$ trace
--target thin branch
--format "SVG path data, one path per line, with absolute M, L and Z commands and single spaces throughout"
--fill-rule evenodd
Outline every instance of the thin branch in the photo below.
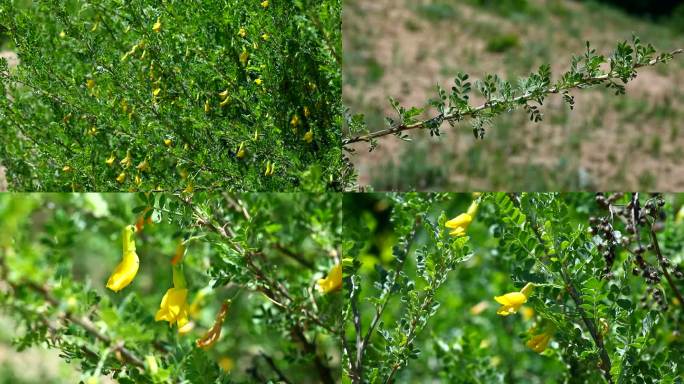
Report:
M 292 384 L 292 383 L 277 366 L 272 358 L 268 355 L 263 352 L 260 352 L 260 356 L 265 360 L 271 369 L 275 372 L 278 377 L 278 380 L 287 384 Z
M 664 261 L 664 257 L 659 246 L 655 229 L 651 225 L 650 232 L 653 246 L 656 253 L 659 265 L 660 265 L 665 277 L 668 282 L 679 302 L 681 307 L 684 303 L 684 299 L 676 286 L 663 262 Z
M 443 123 L 444 121 L 451 122 L 459 121 L 466 117 L 475 117 L 481 112 L 485 110 L 493 110 L 504 104 L 521 104 L 538 97 L 540 95 L 537 92 L 533 93 L 526 93 L 514 98 L 510 101 L 500 100 L 491 100 L 479 106 L 464 112 L 458 111 L 451 111 L 439 114 L 431 118 L 410 124 L 398 124 L 386 129 L 363 135 L 348 138 L 343 140 L 343 146 L 359 142 L 367 142 L 388 135 L 397 135 L 403 132 L 416 129 L 425 129 L 428 127 Z M 587 78 L 582 81 L 574 83 L 564 87 L 555 86 L 542 91 L 545 95 L 558 93 L 563 91 L 590 85 L 619 78 L 615 71 L 609 73 L 597 76 Z M 683 53 L 684 49 L 677 49 L 668 54 L 659 56 L 651 60 L 647 63 L 634 65 L 635 69 L 648 66 L 652 66 L 662 62 L 676 55 Z

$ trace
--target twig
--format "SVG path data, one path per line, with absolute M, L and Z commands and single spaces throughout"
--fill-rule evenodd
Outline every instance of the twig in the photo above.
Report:
M 343 146 L 359 142 L 369 142 L 374 139 L 389 135 L 396 135 L 406 131 L 417 129 L 422 129 L 439 124 L 445 121 L 452 122 L 461 120 L 465 117 L 475 117 L 481 112 L 487 109 L 492 110 L 505 103 L 516 104 L 524 103 L 538 96 L 538 92 L 537 94 L 527 93 L 514 98 L 510 101 L 500 100 L 491 100 L 479 106 L 464 112 L 458 111 L 451 111 L 439 114 L 431 118 L 410 124 L 398 124 L 386 129 L 363 135 L 348 138 L 343 140 Z M 555 94 L 562 91 L 576 88 L 618 78 L 614 72 L 587 78 L 582 81 L 563 87 L 552 87 L 545 90 L 543 94 Z M 662 55 L 644 64 L 638 64 L 634 65 L 634 69 L 648 66 L 652 66 L 664 61 L 668 58 L 683 53 L 684 49 L 677 49 L 666 55 Z
M 278 378 L 278 380 L 283 382 L 287 384 L 292 384 L 292 383 L 277 366 L 274 361 L 271 357 L 263 352 L 260 352 L 260 356 L 264 359 L 273 371 L 277 374 Z
M 679 302 L 680 306 L 684 305 L 684 299 L 676 286 L 663 262 L 664 258 L 660 249 L 655 230 L 651 225 L 650 232 L 652 241 L 657 257 L 659 265 L 660 265 L 665 277 L 677 298 Z

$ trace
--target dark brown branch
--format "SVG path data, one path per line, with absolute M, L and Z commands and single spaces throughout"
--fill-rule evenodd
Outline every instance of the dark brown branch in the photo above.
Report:
M 684 299 L 676 286 L 667 269 L 664 263 L 664 257 L 659 246 L 655 229 L 651 225 L 650 232 L 653 246 L 656 253 L 659 265 L 660 265 L 664 275 L 673 292 L 677 298 L 680 306 L 684 305 Z

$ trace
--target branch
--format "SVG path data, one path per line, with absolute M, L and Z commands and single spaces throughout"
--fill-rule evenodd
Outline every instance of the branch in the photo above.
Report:
M 398 124 L 386 129 L 363 135 L 348 138 L 343 140 L 343 146 L 359 142 L 368 142 L 381 137 L 389 135 L 398 135 L 406 131 L 417 129 L 424 129 L 446 121 L 451 123 L 461 120 L 466 117 L 474 118 L 481 112 L 485 110 L 494 110 L 498 107 L 504 104 L 523 104 L 540 96 L 538 92 L 533 93 L 526 93 L 517 97 L 509 101 L 498 99 L 491 100 L 477 107 L 468 110 L 464 112 L 458 111 L 450 111 L 439 114 L 431 118 L 410 124 Z M 566 86 L 556 86 L 545 89 L 540 92 L 544 95 L 553 94 L 576 88 L 580 88 L 598 83 L 615 79 L 619 79 L 615 70 L 605 74 L 586 78 L 582 81 L 573 83 Z M 667 54 L 658 56 L 647 63 L 640 64 L 636 64 L 632 67 L 635 69 L 648 66 L 652 66 L 665 61 L 674 56 L 683 53 L 684 49 L 677 49 Z
M 655 229 L 651 225 L 650 231 L 651 237 L 655 252 L 656 252 L 659 265 L 660 265 L 665 277 L 677 298 L 680 304 L 680 306 L 684 304 L 684 299 L 676 286 L 673 281 L 666 267 L 663 262 L 664 257 L 659 246 Z

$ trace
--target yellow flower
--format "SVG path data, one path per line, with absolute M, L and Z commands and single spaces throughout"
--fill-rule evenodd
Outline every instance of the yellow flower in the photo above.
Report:
M 526 306 L 521 308 L 521 313 L 523 317 L 524 320 L 529 320 L 533 318 L 535 314 L 535 310 L 531 308 Z
M 313 133 L 310 128 L 310 130 L 306 132 L 303 138 L 303 140 L 310 144 L 313 140 Z
M 253 81 L 258 85 L 262 85 L 263 81 L 261 78 L 258 78 Z
M 270 176 L 274 174 L 275 168 L 275 163 L 270 162 L 272 161 L 267 161 L 266 165 L 266 169 L 264 175 L 266 176 Z
M 239 57 L 239 59 L 242 65 L 244 66 L 246 65 L 249 58 L 249 53 L 243 47 L 243 50 Z
M 124 182 L 126 178 L 126 174 L 125 172 L 121 172 L 116 178 L 117 182 L 122 183 Z
M 264 8 L 267 8 L 269 5 L 269 1 L 267 0 L 265 0 L 261 2 L 261 6 Z
M 186 287 L 186 282 L 183 274 L 181 265 L 173 265 L 173 287 L 168 289 L 162 299 L 159 309 L 155 315 L 155 321 L 168 321 L 170 326 L 176 324 L 181 335 L 188 332 L 195 326 L 188 318 L 188 308 L 187 299 L 188 291 Z
M 341 289 L 342 285 L 342 268 L 341 264 L 337 264 L 331 268 L 327 276 L 323 279 L 319 279 L 317 283 L 318 283 L 319 289 L 323 294 L 327 294 Z
M 152 92 L 154 97 L 157 97 L 159 94 L 161 90 L 160 88 L 157 88 L 152 91 L 154 92 Z
M 677 223 L 682 223 L 680 222 L 684 221 L 684 206 L 682 206 L 677 213 L 675 217 L 675 222 Z
M 229 93 L 228 89 L 224 90 L 224 91 L 219 93 L 220 98 L 223 100 L 224 100 L 228 97 Z
M 466 213 L 462 213 L 456 217 L 446 222 L 445 225 L 448 228 L 453 229 L 449 234 L 457 237 L 464 236 L 467 228 L 472 221 L 472 216 Z
M 127 168 L 131 166 L 132 164 L 132 158 L 129 150 L 127 153 L 126 157 L 120 161 L 120 165 L 121 165 L 125 168 Z
M 152 28 L 154 32 L 159 33 L 161 30 L 162 25 L 161 24 L 159 16 L 157 20 L 155 23 Z
M 97 128 L 95 127 L 91 127 L 87 132 L 88 135 L 91 136 L 95 136 L 97 133 Z
M 60 39 L 61 38 L 65 38 L 66 37 L 66 33 L 63 31 L 62 30 L 59 34 Z
M 241 159 L 245 157 L 245 155 L 244 142 L 241 142 L 238 149 L 237 153 L 237 157 Z
M 204 112 L 207 113 L 211 112 L 210 111 L 210 103 L 208 99 L 206 100 L 205 101 L 204 108 Z
M 270 37 L 267 33 L 264 33 L 261 37 L 264 41 L 268 41 Z
M 548 331 L 535 335 L 531 339 L 527 341 L 526 345 L 530 348 L 537 353 L 542 353 L 547 347 L 550 340 L 552 336 L 552 332 Z
M 95 87 L 95 81 L 92 79 L 88 79 L 86 83 L 87 88 L 91 90 Z
M 179 327 L 179 331 L 189 323 L 187 297 L 189 291 L 185 288 L 169 288 L 163 297 L 159 309 L 155 315 L 155 321 L 168 321 L 171 327 L 174 323 Z
M 473 201 L 467 210 L 467 212 L 466 213 L 472 217 L 473 217 L 476 215 L 478 208 L 478 203 L 475 201 Z
M 226 97 L 219 105 L 221 106 L 219 107 L 223 107 L 227 105 L 230 101 L 230 97 Z
M 66 173 L 71 172 L 72 168 L 69 166 L 67 165 L 62 168 L 62 171 Z
M 105 160 L 105 162 L 108 166 L 112 166 L 116 159 L 115 155 L 112 153 L 110 157 Z
M 142 172 L 149 172 L 150 170 L 150 166 L 147 159 L 146 159 L 140 163 L 135 168 Z
M 226 372 L 230 372 L 234 366 L 234 362 L 230 357 L 224 356 L 219 359 L 218 364 L 221 369 Z
M 245 28 L 240 28 L 238 34 L 239 36 L 244 38 L 246 35 L 247 34 Z
M 135 178 L 135 184 L 139 186 L 142 182 L 142 177 L 141 179 L 140 175 L 136 175 Z
M 509 293 L 499 296 L 493 297 L 497 302 L 502 305 L 497 311 L 497 315 L 506 316 L 516 313 L 522 305 L 526 302 L 534 287 L 532 283 L 528 283 L 520 292 L 513 292 Z
M 304 116 L 308 118 L 310 115 L 310 111 L 308 107 L 309 106 L 304 106 L 303 110 Z
M 172 144 L 173 143 L 171 139 L 169 138 L 163 140 L 165 145 L 165 146 L 170 147 Z
M 133 238 L 135 231 L 135 226 L 129 225 L 124 228 L 123 233 L 123 259 L 117 266 L 112 274 L 109 278 L 106 287 L 116 292 L 121 290 L 130 284 L 137 274 L 139 266 L 139 259 L 136 251 L 135 242 Z
M 186 187 L 183 191 L 183 193 L 190 193 L 194 192 L 194 187 L 192 183 L 193 182 L 189 182 Z
M 290 123 L 292 127 L 297 127 L 299 124 L 299 116 L 295 114 L 291 119 Z

